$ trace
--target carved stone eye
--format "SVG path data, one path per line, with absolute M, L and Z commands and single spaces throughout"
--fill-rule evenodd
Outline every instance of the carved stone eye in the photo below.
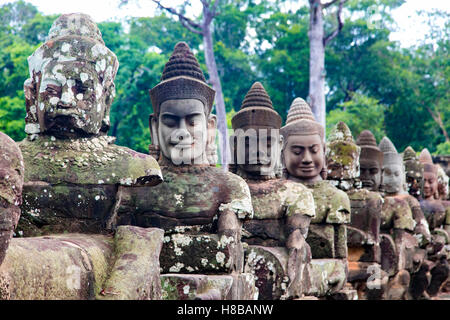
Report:
M 88 87 L 89 86 L 82 84 L 84 83 L 79 80 L 76 80 L 76 86 L 75 84 L 76 89 L 76 93 L 79 94 L 83 94 L 87 91 Z
M 56 96 L 57 95 L 59 94 L 59 88 L 56 88 L 58 87 L 52 85 L 48 85 L 46 89 L 47 94 Z

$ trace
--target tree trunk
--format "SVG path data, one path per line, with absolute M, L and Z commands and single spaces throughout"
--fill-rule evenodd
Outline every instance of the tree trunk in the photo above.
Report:
M 219 139 L 221 154 L 221 159 L 222 167 L 227 171 L 230 157 L 230 154 L 228 138 L 225 104 L 220 80 L 215 59 L 213 48 L 213 42 L 210 24 L 208 26 L 204 26 L 203 31 L 203 39 L 205 54 L 205 58 L 211 84 L 216 93 L 216 98 L 215 100 L 219 135 Z
M 444 124 L 442 120 L 441 114 L 438 110 L 435 114 L 431 108 L 427 107 L 428 112 L 429 112 L 433 119 L 439 126 L 442 131 L 443 134 L 446 142 L 450 142 L 450 138 Z
M 326 106 L 325 97 L 325 57 L 324 34 L 324 27 L 322 9 L 322 5 L 320 0 L 309 0 L 310 4 L 310 21 L 309 30 L 310 52 L 310 58 L 309 95 L 310 105 L 317 121 L 325 127 Z

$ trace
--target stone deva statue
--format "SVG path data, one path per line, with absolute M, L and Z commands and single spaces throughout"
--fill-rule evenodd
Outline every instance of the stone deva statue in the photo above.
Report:
M 216 127 L 216 118 L 211 113 L 215 91 L 206 84 L 204 76 L 196 59 L 185 42 L 178 42 L 163 71 L 160 83 L 149 91 L 154 113 L 150 117 L 150 127 L 152 144 L 149 149 L 158 159 L 165 181 L 154 188 L 133 188 L 130 194 L 124 194 L 117 216 L 118 224 L 131 224 L 143 227 L 157 227 L 165 230 L 165 241 L 161 254 L 161 271 L 172 275 L 165 275 L 163 287 L 166 291 L 168 299 L 184 299 L 176 288 L 182 283 L 192 289 L 189 293 L 190 297 L 212 298 L 220 299 L 232 292 L 228 284 L 233 283 L 233 289 L 241 278 L 233 280 L 230 274 L 234 272 L 239 275 L 243 268 L 243 249 L 241 239 L 242 221 L 253 216 L 253 211 L 249 189 L 243 178 L 211 165 L 211 154 L 208 145 L 214 143 L 214 134 Z M 218 284 L 207 292 L 201 291 L 209 286 L 196 286 L 198 278 Z M 212 275 L 221 277 L 222 282 L 214 280 Z
M 429 224 L 432 231 L 436 228 L 439 228 L 445 224 L 446 217 L 445 208 L 440 200 L 435 199 L 435 196 L 438 192 L 438 168 L 433 162 L 431 155 L 427 149 L 423 149 L 419 157 L 420 162 L 423 164 L 424 170 L 424 180 L 420 204 L 421 202 L 422 209 Z
M 117 195 L 120 191 L 120 186 L 143 185 L 155 185 L 162 181 L 161 170 L 153 157 L 113 144 L 115 138 L 106 135 L 110 125 L 109 114 L 115 93 L 114 80 L 118 67 L 117 57 L 104 44 L 100 31 L 90 17 L 84 14 L 66 14 L 61 16 L 53 23 L 46 41 L 28 58 L 30 78 L 24 83 L 27 115 L 25 131 L 29 136 L 19 144 L 24 157 L 25 167 L 24 201 L 21 221 L 19 228 L 26 236 L 45 234 L 53 232 L 99 232 L 104 229 L 118 202 Z
M 431 241 L 431 237 L 428 224 L 422 211 L 418 200 L 406 191 L 407 187 L 405 169 L 402 157 L 397 151 L 395 147 L 388 137 L 384 137 L 380 143 L 380 148 L 383 152 L 384 156 L 383 165 L 382 188 L 385 194 L 386 198 L 393 197 L 397 199 L 401 199 L 406 201 L 412 213 L 413 218 L 415 222 L 414 233 L 422 247 Z M 397 221 L 402 219 L 398 218 Z
M 432 243 L 427 247 L 428 259 L 434 262 L 427 265 L 432 277 L 426 292 L 431 295 L 436 295 L 439 291 L 443 282 L 448 281 L 449 270 L 448 261 L 450 254 L 448 247 L 449 241 L 450 224 L 449 213 L 446 209 L 443 201 L 436 199 L 436 195 L 438 192 L 438 168 L 433 162 L 431 155 L 427 149 L 423 149 L 419 156 L 419 160 L 423 166 L 423 185 L 420 203 L 422 210 L 428 222 L 432 236 Z
M 398 258 L 397 266 L 397 270 L 400 274 L 408 272 L 410 277 L 410 283 L 407 296 L 411 295 L 414 299 L 422 295 L 423 290 L 420 279 L 426 276 L 425 268 L 422 265 L 426 257 L 426 251 L 424 248 L 431 242 L 431 236 L 428 224 L 421 209 L 419 202 L 406 191 L 406 176 L 402 157 L 397 151 L 394 145 L 388 137 L 383 137 L 379 146 L 383 154 L 382 186 L 381 188 L 384 192 L 384 199 L 382 221 L 382 229 L 384 233 L 389 233 L 393 238 L 396 245 L 396 250 Z M 384 255 L 384 258 L 389 258 Z
M 299 183 L 277 177 L 280 167 L 282 140 L 279 131 L 281 124 L 281 117 L 274 109 L 270 98 L 261 83 L 255 82 L 247 93 L 240 109 L 232 119 L 234 134 L 230 144 L 233 150 L 235 172 L 246 180 L 251 192 L 254 214 L 253 219 L 244 222 L 243 241 L 252 245 L 247 251 L 247 263 L 246 268 L 259 275 L 256 284 L 259 289 L 259 299 L 265 299 L 293 298 L 302 296 L 303 272 L 306 265 L 311 261 L 311 252 L 306 240 L 311 218 L 315 215 L 314 199 L 311 191 Z M 275 273 L 269 267 L 270 263 L 257 258 L 273 255 L 274 260 L 278 256 L 272 252 L 277 250 L 279 255 L 285 256 L 287 250 L 289 256 L 286 266 L 279 260 L 271 263 L 282 267 L 276 271 L 287 269 L 287 272 Z M 283 286 L 287 291 L 283 292 L 282 284 L 286 276 L 291 280 Z
M 285 126 L 280 129 L 285 141 L 281 157 L 285 167 L 285 175 L 287 180 L 302 183 L 312 190 L 315 203 L 316 215 L 312 218 L 307 240 L 312 252 L 312 273 L 323 272 L 322 268 L 328 268 L 328 277 L 322 281 L 322 289 L 327 288 L 320 293 L 316 292 L 312 295 L 330 295 L 342 289 L 346 282 L 347 270 L 347 237 L 346 224 L 350 222 L 350 202 L 347 194 L 321 178 L 325 167 L 325 156 L 326 150 L 324 140 L 324 129 L 315 119 L 308 104 L 302 98 L 295 98 L 289 110 Z M 321 265 L 315 264 L 315 259 L 325 259 L 327 263 Z
M 340 189 L 346 192 L 350 200 L 351 208 L 351 221 L 347 228 L 347 238 L 349 269 L 348 280 L 357 291 L 359 299 L 381 299 L 385 294 L 387 281 L 385 272 L 381 271 L 380 263 L 381 259 L 380 237 L 381 210 L 383 201 L 380 193 L 362 189 L 359 179 L 359 160 L 361 149 L 354 141 L 351 131 L 345 123 L 339 122 L 329 133 L 326 152 L 327 168 L 327 180 Z M 375 282 L 370 279 L 371 274 L 378 271 L 382 278 L 375 281 L 381 281 L 382 286 L 374 286 Z
M 449 181 L 450 179 L 445 172 L 441 165 L 437 164 L 438 170 L 438 192 L 436 196 L 435 197 L 440 200 L 448 202 L 449 196 Z
M 152 157 L 112 144 L 113 138 L 105 136 L 109 125 L 108 115 L 114 93 L 114 78 L 118 64 L 115 55 L 105 47 L 98 28 L 89 16 L 82 14 L 61 15 L 53 24 L 47 40 L 29 59 L 30 77 L 25 84 L 27 109 L 26 130 L 28 137 L 18 145 L 0 132 L 0 299 L 27 300 L 77 299 L 162 299 L 159 266 L 159 255 L 163 241 L 163 229 L 118 226 L 113 234 L 97 234 L 104 230 L 105 223 L 120 202 L 121 189 L 134 185 L 151 185 L 161 182 L 161 174 L 158 164 Z M 32 235 L 56 233 L 42 237 L 19 237 L 10 239 L 22 209 L 24 219 L 20 223 L 16 234 Z
M 408 146 L 403 153 L 403 161 L 405 168 L 406 181 L 407 185 L 407 190 L 409 194 L 413 196 L 417 199 L 419 199 L 422 187 L 423 181 L 423 166 L 420 162 L 416 154 L 416 153 L 412 147 Z
M 377 145 L 374 135 L 369 130 L 365 130 L 361 132 L 356 141 L 357 145 L 361 147 L 360 164 L 360 179 L 362 183 L 362 187 L 372 191 L 378 192 L 381 182 L 381 178 L 383 159 L 383 154 Z
M 22 193 L 24 174 L 24 167 L 22 153 L 14 141 L 4 133 L 0 132 L 0 266 L 5 258 L 6 251 L 20 217 L 20 206 L 22 202 Z

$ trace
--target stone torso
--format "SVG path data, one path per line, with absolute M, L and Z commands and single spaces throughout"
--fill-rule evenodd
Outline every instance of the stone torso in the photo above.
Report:
M 387 232 L 392 229 L 402 229 L 406 230 L 413 231 L 415 226 L 415 222 L 413 218 L 412 212 L 406 200 L 403 199 L 396 196 L 385 196 L 382 211 L 381 230 Z
M 355 243 L 374 244 L 379 242 L 379 228 L 381 217 L 381 212 L 383 200 L 380 194 L 376 192 L 369 191 L 365 189 L 354 189 L 346 193 L 350 199 L 351 209 L 351 222 L 348 229 L 348 243 Z M 357 236 L 352 233 L 354 228 L 363 232 L 365 239 L 352 239 Z
M 311 191 L 301 184 L 287 180 L 275 179 L 269 180 L 246 180 L 251 193 L 254 215 L 253 219 L 245 222 L 244 225 L 243 240 L 251 244 L 265 245 L 270 246 L 283 246 L 285 241 L 284 225 L 286 217 L 297 214 L 305 215 L 313 217 L 315 214 L 314 200 Z
M 346 193 L 333 186 L 327 181 L 321 181 L 313 183 L 305 183 L 306 186 L 312 190 L 315 204 L 316 216 L 312 219 L 307 239 L 307 242 L 310 246 L 313 259 L 320 259 L 327 258 L 338 259 L 347 258 L 348 251 L 347 246 L 347 230 L 346 226 L 350 221 L 350 214 L 351 210 L 349 198 Z
M 425 200 L 420 200 L 420 205 L 431 230 L 438 228 L 444 223 L 445 219 L 445 207 L 443 206 L 441 201 L 437 200 Z
M 120 185 L 131 186 L 138 182 L 145 183 L 146 175 L 154 177 L 158 174 L 158 165 L 154 159 L 149 156 L 138 153 L 130 149 L 111 144 L 114 138 L 108 137 L 57 140 L 51 137 L 42 136 L 33 141 L 25 140 L 19 144 L 24 156 L 25 169 L 25 181 L 23 195 L 24 201 L 22 206 L 23 216 L 19 228 L 26 236 L 64 232 L 101 232 L 115 204 L 117 190 Z
M 119 215 L 120 224 L 129 223 L 144 227 L 157 227 L 168 230 L 177 226 L 200 226 L 204 231 L 213 232 L 219 211 L 228 207 L 237 212 L 239 218 L 245 219 L 253 213 L 248 187 L 243 179 L 238 176 L 210 166 L 161 166 L 164 180 L 160 185 L 150 188 L 131 188 L 135 196 L 123 195 Z M 132 216 L 127 215 L 130 211 L 135 211 Z
M 348 197 L 345 192 L 342 191 L 333 186 L 327 181 L 318 181 L 320 182 L 304 184 L 312 190 L 316 209 L 316 216 L 311 221 L 312 224 L 328 223 L 333 224 L 331 223 L 341 224 L 350 222 L 350 202 Z

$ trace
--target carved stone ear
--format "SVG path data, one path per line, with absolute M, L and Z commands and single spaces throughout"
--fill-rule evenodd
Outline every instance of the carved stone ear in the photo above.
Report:
M 215 115 L 210 115 L 208 118 L 208 125 L 207 123 L 208 131 L 208 143 L 213 142 L 211 143 L 215 143 L 216 134 L 217 126 L 217 116 Z
M 279 138 L 279 156 L 277 160 L 277 162 L 275 166 L 275 176 L 278 178 L 282 178 L 283 176 L 284 163 L 283 156 L 284 142 L 284 138 L 280 133 Z
M 102 125 L 100 131 L 106 133 L 109 131 L 111 123 L 110 122 L 110 114 L 111 106 L 114 100 L 116 91 L 115 89 L 115 85 L 113 81 L 108 81 L 105 85 L 105 102 L 104 100 L 105 106 L 106 106 L 104 116 L 103 114 Z
M 326 149 L 324 145 L 324 152 L 323 167 L 320 173 L 320 175 L 323 180 L 327 180 L 327 174 L 328 176 L 327 167 L 327 160 L 325 155 L 326 153 Z
M 157 124 L 158 126 L 157 120 L 157 116 L 154 114 L 150 114 L 149 117 L 149 127 L 151 139 L 151 143 L 149 146 L 149 154 L 157 160 L 159 160 L 160 156 L 160 151 Z
M 25 123 L 26 121 L 25 132 L 28 134 L 36 134 L 41 132 L 38 120 L 37 111 L 37 98 L 36 94 L 37 90 L 36 85 L 30 77 L 24 83 L 24 89 L 26 108 L 26 112 Z
M 218 160 L 216 143 L 215 142 L 216 138 L 217 124 L 217 119 L 216 115 L 211 114 L 208 118 L 207 129 L 207 139 L 206 154 L 208 163 L 212 166 L 216 165 Z

